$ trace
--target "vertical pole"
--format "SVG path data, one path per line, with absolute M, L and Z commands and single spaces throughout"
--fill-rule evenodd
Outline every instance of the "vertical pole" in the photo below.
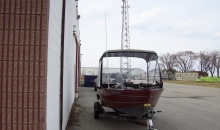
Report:
M 63 81 L 64 65 L 64 44 L 65 28 L 65 12 L 66 4 L 66 0 L 63 0 L 62 14 L 62 18 L 61 33 L 61 61 L 60 59 L 61 63 L 60 76 L 60 130 L 62 130 L 63 114 Z

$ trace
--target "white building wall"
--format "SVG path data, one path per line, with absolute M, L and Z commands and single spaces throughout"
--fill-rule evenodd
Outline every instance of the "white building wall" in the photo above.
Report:
M 120 68 L 107 68 L 105 69 L 104 67 L 103 72 L 104 73 L 119 73 L 120 72 Z
M 81 67 L 81 76 L 86 75 L 98 75 L 98 67 Z M 103 73 L 115 73 L 120 72 L 120 68 L 110 68 L 106 69 L 103 69 Z
M 183 73 L 183 79 L 186 80 L 194 80 L 198 79 L 198 73 Z
M 66 5 L 65 28 L 64 47 L 64 73 L 63 82 L 64 86 L 63 91 L 63 128 L 61 129 L 65 130 L 71 110 L 72 106 L 74 102 L 75 96 L 75 75 L 76 57 L 76 44 L 75 39 L 73 34 L 74 28 L 73 26 L 76 26 L 76 32 L 77 36 L 79 36 L 78 25 L 78 20 L 76 20 L 76 1 L 74 0 L 66 0 Z
M 144 70 L 137 68 L 135 68 L 131 70 L 131 74 L 132 78 L 141 79 L 146 79 L 146 72 Z
M 176 72 L 175 74 L 176 80 L 183 80 L 183 73 L 181 72 Z
M 86 75 L 98 75 L 98 68 L 96 67 L 81 67 L 81 76 Z
M 60 61 L 61 53 L 61 28 L 62 20 L 61 22 L 62 16 L 62 0 L 52 0 L 48 3 L 50 3 L 49 12 L 48 36 L 48 49 L 47 70 L 47 88 L 46 109 L 46 130 L 59 130 L 60 126 L 60 114 L 59 116 L 60 110 L 60 82 L 60 71 L 61 65 Z
M 47 95 L 46 108 L 46 130 L 60 130 L 60 73 L 61 65 L 60 61 L 61 55 L 61 37 L 62 15 L 62 8 L 63 0 L 50 0 L 49 14 L 48 37 L 48 47 L 47 82 Z M 75 76 L 76 54 L 76 45 L 75 40 L 73 36 L 73 26 L 76 25 L 76 33 L 79 39 L 79 25 L 76 15 L 77 15 L 76 10 L 76 0 L 66 0 L 66 8 L 65 25 L 64 48 L 64 58 L 63 91 L 63 121 L 62 130 L 65 130 L 71 109 L 74 102 L 75 94 Z
M 195 73 L 191 72 L 193 73 L 187 72 L 178 72 L 174 75 L 176 76 L 176 80 L 194 80 L 198 79 L 198 73 Z

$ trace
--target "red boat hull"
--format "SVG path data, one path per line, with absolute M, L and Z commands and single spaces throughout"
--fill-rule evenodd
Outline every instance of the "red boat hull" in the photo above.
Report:
M 162 92 L 164 89 L 159 88 L 153 89 L 147 89 L 143 90 L 139 89 L 124 89 L 126 90 L 118 89 L 114 89 L 100 88 L 102 89 L 98 89 L 99 94 L 101 99 L 102 105 L 113 109 L 124 113 L 129 114 L 138 118 L 139 118 L 144 114 L 144 104 L 151 104 L 152 107 L 155 107 L 160 97 Z

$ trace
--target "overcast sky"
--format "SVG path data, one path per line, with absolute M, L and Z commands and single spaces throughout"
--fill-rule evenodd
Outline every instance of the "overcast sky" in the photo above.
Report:
M 140 49 L 157 51 L 158 55 L 168 53 L 174 53 L 189 50 L 196 52 L 203 51 L 220 50 L 220 0 L 129 0 L 130 8 L 129 7 L 130 34 L 130 49 Z M 122 15 L 122 0 L 79 0 L 79 15 L 81 15 L 80 22 L 81 53 L 82 55 L 82 67 L 98 67 L 98 62 L 100 57 L 106 49 L 105 20 L 105 11 L 106 13 L 107 41 L 108 45 L 107 46 L 108 50 L 113 49 L 120 49 L 121 45 Z

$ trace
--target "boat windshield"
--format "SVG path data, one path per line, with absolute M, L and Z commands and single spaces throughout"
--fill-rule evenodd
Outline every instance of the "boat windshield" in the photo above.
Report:
M 127 87 L 131 86 L 144 85 L 153 85 L 151 86 L 158 85 L 159 82 L 160 84 L 161 79 L 160 74 L 160 70 L 158 64 L 157 55 L 155 54 L 150 54 L 153 56 L 146 58 L 145 56 L 145 58 L 140 56 L 138 57 L 134 57 L 133 55 L 130 57 L 119 57 L 119 55 L 116 56 L 112 55 L 109 57 L 103 57 L 102 62 L 102 84 L 110 84 L 108 85 L 115 84 L 122 84 Z M 130 63 L 130 65 L 128 64 L 126 63 Z

